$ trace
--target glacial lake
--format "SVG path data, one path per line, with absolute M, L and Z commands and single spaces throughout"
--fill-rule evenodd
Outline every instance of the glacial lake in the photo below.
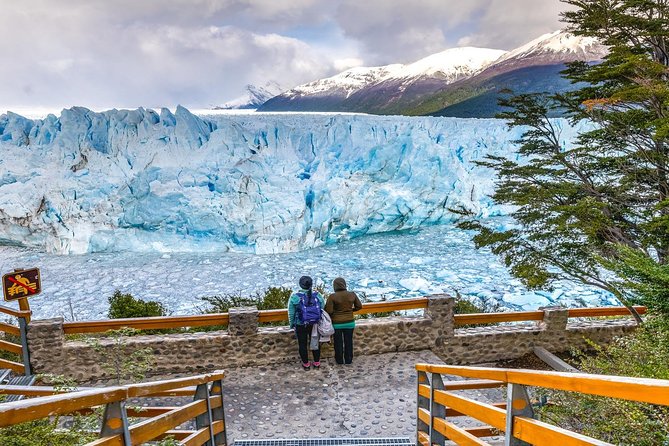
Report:
M 260 255 L 225 252 L 219 253 L 108 253 L 60 256 L 16 247 L 0 246 L 0 272 L 7 273 L 16 268 L 40 267 L 43 293 L 30 300 L 36 318 L 63 316 L 67 320 L 101 319 L 106 317 L 109 296 L 117 289 L 143 299 L 161 301 L 173 315 L 196 314 L 205 306 L 200 297 L 234 293 L 249 295 L 272 286 L 295 287 L 300 276 L 311 275 L 317 284 L 325 284 L 330 291 L 332 279 L 343 276 L 352 290 L 365 294 L 369 300 L 400 299 L 439 293 L 458 293 L 475 302 L 495 300 L 508 310 L 528 310 L 548 305 L 581 306 L 618 305 L 610 294 L 572 282 L 559 282 L 549 291 L 530 291 L 509 274 L 497 257 L 486 251 L 475 249 L 469 234 L 450 225 L 427 227 L 417 230 L 363 236 L 352 240 L 293 253 Z

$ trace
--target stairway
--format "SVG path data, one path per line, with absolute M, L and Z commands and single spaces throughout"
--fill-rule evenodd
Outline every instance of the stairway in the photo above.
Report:
M 25 376 L 21 375 L 13 376 L 11 370 L 5 369 L 0 369 L 0 385 L 17 386 L 29 386 L 33 385 L 36 379 L 35 375 L 29 375 Z M 7 395 L 3 401 L 4 402 L 8 402 L 17 401 L 23 399 L 23 395 Z
M 397 437 L 395 438 L 324 438 L 302 439 L 268 439 L 246 440 L 234 440 L 233 446 L 415 446 L 415 442 L 407 437 Z

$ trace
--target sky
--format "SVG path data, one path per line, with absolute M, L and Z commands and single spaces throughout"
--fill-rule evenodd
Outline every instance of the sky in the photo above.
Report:
M 357 66 L 370 66 L 413 62 L 425 56 L 458 46 L 471 46 L 510 50 L 543 34 L 562 28 L 558 14 L 566 8 L 559 0 L 0 0 L 0 38 L 2 53 L 0 67 L 0 113 L 28 109 L 59 109 L 77 105 L 95 109 L 175 106 L 179 104 L 192 108 L 209 108 L 242 95 L 246 84 L 262 85 L 273 80 L 286 89 Z

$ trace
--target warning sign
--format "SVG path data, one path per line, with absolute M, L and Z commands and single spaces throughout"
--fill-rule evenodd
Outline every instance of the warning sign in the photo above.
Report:
M 31 268 L 33 269 L 17 270 L 12 273 L 6 274 L 2 277 L 3 296 L 5 301 L 11 301 L 29 297 L 41 293 L 41 288 L 40 273 L 38 268 Z

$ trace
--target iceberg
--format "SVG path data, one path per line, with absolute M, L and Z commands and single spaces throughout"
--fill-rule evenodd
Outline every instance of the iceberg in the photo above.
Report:
M 213 252 L 228 251 L 263 254 L 298 251 L 365 235 L 448 223 L 456 218 L 448 209 L 463 206 L 482 217 L 505 215 L 509 210 L 490 200 L 495 180 L 493 172 L 473 162 L 488 154 L 516 157 L 514 140 L 520 138 L 522 129 L 509 129 L 504 121 L 493 119 L 307 114 L 270 114 L 197 116 L 179 105 L 174 113 L 166 109 L 111 110 L 99 113 L 78 106 L 40 120 L 31 120 L 10 112 L 0 116 L 0 243 L 31 247 L 58 254 L 106 252 Z M 564 144 L 568 146 L 585 123 L 570 126 L 566 120 L 556 119 Z

